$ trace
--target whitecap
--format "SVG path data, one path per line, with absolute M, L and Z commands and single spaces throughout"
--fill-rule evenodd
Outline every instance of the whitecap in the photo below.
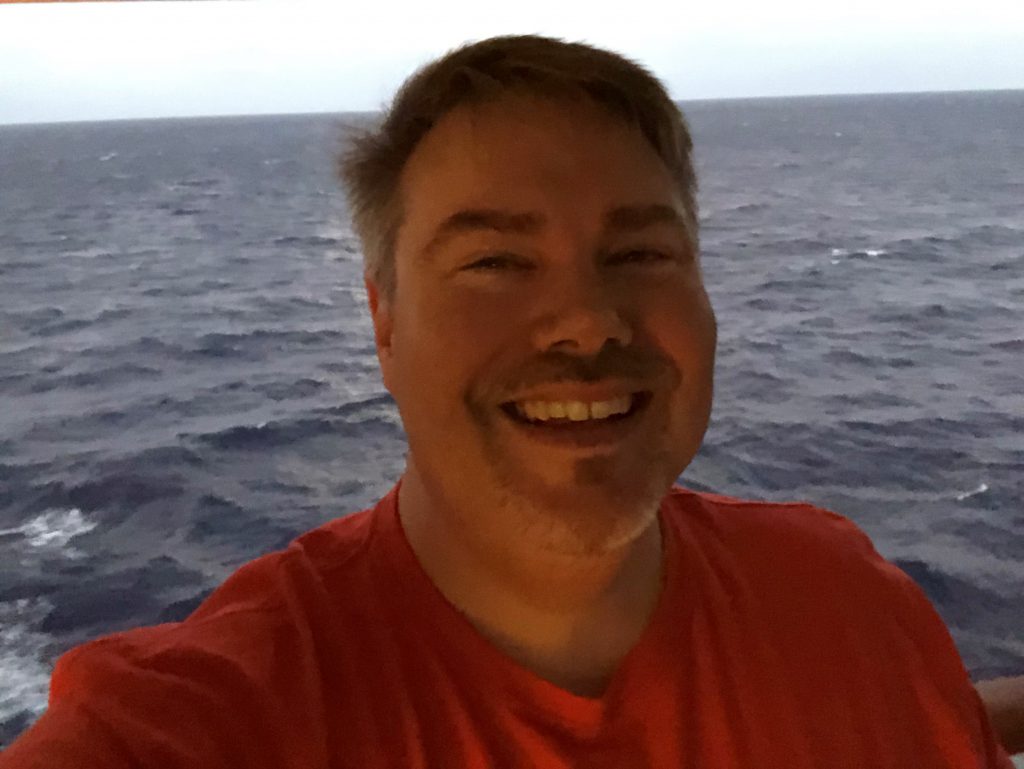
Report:
M 848 256 L 850 252 L 846 249 L 840 248 L 831 248 L 831 257 L 837 257 Z
M 30 546 L 37 548 L 64 548 L 73 537 L 86 533 L 96 527 L 96 523 L 85 518 L 78 508 L 62 511 L 48 511 L 17 527 L 0 531 L 0 535 L 22 534 Z M 70 550 L 67 555 L 74 557 L 77 553 Z
M 966 499 L 988 491 L 989 487 L 987 483 L 982 482 L 977 488 L 972 491 L 960 493 L 956 496 L 957 501 L 962 501 Z
M 864 253 L 868 256 L 874 257 L 877 256 L 884 255 L 888 253 L 886 249 L 867 249 Z

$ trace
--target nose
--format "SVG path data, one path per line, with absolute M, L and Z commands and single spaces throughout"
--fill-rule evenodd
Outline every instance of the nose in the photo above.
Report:
M 606 343 L 612 341 L 626 348 L 632 341 L 633 333 L 614 288 L 606 285 L 597 277 L 582 277 L 577 274 L 574 278 L 559 282 L 559 286 L 549 285 L 552 307 L 542 323 L 538 324 L 533 340 L 536 349 L 542 352 L 553 350 L 573 353 L 581 357 L 597 356 Z

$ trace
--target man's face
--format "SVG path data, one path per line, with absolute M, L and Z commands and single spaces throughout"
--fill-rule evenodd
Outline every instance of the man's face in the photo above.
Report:
M 624 544 L 652 522 L 661 498 L 699 449 L 711 408 L 716 322 L 682 224 L 683 207 L 670 173 L 640 133 L 589 105 L 511 96 L 490 105 L 458 108 L 439 121 L 411 156 L 401 179 L 402 222 L 396 242 L 397 291 L 391 304 L 367 281 L 384 383 L 398 403 L 410 446 L 410 464 L 436 507 L 463 516 L 459 523 L 497 536 L 511 529 L 539 531 L 553 550 L 594 551 Z M 569 418 L 541 422 L 540 404 L 563 403 Z M 599 418 L 626 407 L 629 413 Z

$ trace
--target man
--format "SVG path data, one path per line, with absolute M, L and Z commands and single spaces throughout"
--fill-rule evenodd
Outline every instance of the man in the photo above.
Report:
M 765 504 L 690 492 L 673 484 L 700 446 L 711 409 L 716 323 L 701 279 L 690 134 L 659 82 L 636 65 L 604 51 L 537 37 L 496 38 L 453 52 L 407 81 L 381 126 L 358 141 L 341 164 L 355 223 L 365 247 L 367 291 L 384 383 L 398 404 L 409 442 L 408 468 L 393 490 L 371 510 L 335 520 L 239 570 L 184 622 L 117 634 L 69 652 L 56 665 L 48 713 L 1 759 L 2 769 L 26 767 L 1003 767 L 1010 766 L 942 622 L 919 589 L 844 518 L 809 506 Z

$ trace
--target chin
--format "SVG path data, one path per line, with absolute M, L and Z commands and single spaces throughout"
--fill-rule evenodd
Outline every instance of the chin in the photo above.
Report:
M 524 524 L 536 529 L 547 549 L 568 554 L 595 554 L 618 549 L 635 540 L 656 521 L 660 503 L 672 483 L 650 478 L 645 484 L 630 483 L 628 488 L 616 487 L 608 483 L 586 484 L 570 483 L 558 486 L 519 488 L 513 494 L 519 498 L 519 515 L 525 516 Z

